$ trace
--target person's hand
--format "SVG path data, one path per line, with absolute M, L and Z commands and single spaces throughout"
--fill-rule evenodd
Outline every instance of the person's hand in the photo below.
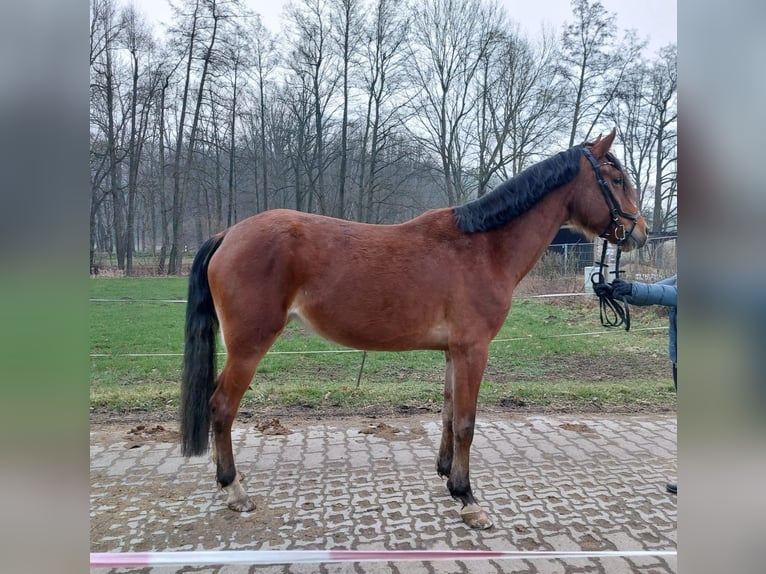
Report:
M 632 283 L 624 281 L 625 280 L 615 279 L 612 284 L 612 296 L 616 298 L 626 296 L 630 296 L 632 292 Z
M 607 297 L 611 297 L 613 288 L 611 284 L 605 283 L 595 283 L 593 286 L 594 291 L 600 298 Z

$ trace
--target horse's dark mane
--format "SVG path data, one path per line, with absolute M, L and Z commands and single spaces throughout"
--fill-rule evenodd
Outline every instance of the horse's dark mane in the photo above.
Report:
M 503 226 L 529 209 L 550 192 L 573 179 L 579 171 L 582 146 L 575 146 L 531 166 L 480 198 L 454 208 L 456 223 L 463 232 L 470 233 L 493 230 Z

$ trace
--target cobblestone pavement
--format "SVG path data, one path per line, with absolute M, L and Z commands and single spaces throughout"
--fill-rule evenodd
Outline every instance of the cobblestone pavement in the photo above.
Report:
M 434 465 L 442 427 L 438 414 L 387 420 L 281 421 L 289 434 L 273 435 L 255 429 L 253 424 L 236 423 L 233 437 L 238 468 L 245 476 L 243 483 L 258 507 L 253 513 L 239 514 L 226 509 L 223 493 L 215 489 L 213 465 L 207 457 L 182 459 L 177 443 L 137 439 L 123 430 L 95 429 L 91 432 L 91 552 L 183 550 L 471 549 L 482 550 L 673 550 L 676 545 L 676 498 L 663 490 L 666 482 L 676 476 L 676 415 L 522 415 L 504 413 L 480 416 L 472 449 L 471 477 L 475 495 L 496 525 L 488 531 L 472 531 L 459 518 L 459 504 L 449 497 L 444 480 L 436 475 Z M 122 569 L 109 572 L 300 573 L 318 572 L 339 573 L 426 572 L 659 573 L 676 572 L 676 557 L 585 559 L 303 564 L 289 565 Z

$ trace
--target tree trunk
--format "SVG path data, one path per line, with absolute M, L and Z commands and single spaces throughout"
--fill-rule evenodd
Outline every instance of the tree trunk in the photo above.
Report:
M 187 58 L 186 70 L 179 122 L 173 166 L 173 187 L 171 245 L 168 266 L 168 274 L 179 274 L 181 270 L 183 218 L 183 196 L 184 190 L 181 184 L 181 157 L 183 146 L 183 139 L 185 120 L 187 111 L 189 87 L 191 78 L 191 69 L 193 58 L 193 52 L 197 29 L 199 5 L 199 0 L 197 0 L 192 17 L 192 27 L 189 42 L 189 48 Z
M 236 123 L 237 101 L 238 61 L 235 61 L 231 117 L 230 123 L 229 162 L 228 187 L 228 209 L 227 226 L 231 226 L 236 220 L 236 205 L 234 169 L 235 169 L 235 129 Z
M 662 207 L 662 202 L 663 162 L 664 114 L 660 113 L 659 117 L 656 150 L 656 172 L 654 196 L 652 227 L 652 232 L 657 232 L 662 231 L 663 224 Z
M 166 198 L 166 182 L 165 131 L 164 118 L 166 92 L 169 85 L 170 75 L 166 75 L 164 81 L 160 94 L 159 135 L 159 186 L 160 208 L 162 238 L 158 264 L 158 274 L 164 274 L 167 254 L 167 248 L 170 243 L 168 212 Z
M 137 182 L 138 162 L 136 117 L 137 113 L 138 81 L 139 74 L 137 54 L 133 50 L 132 55 L 133 64 L 130 115 L 129 156 L 128 177 L 128 201 L 126 247 L 126 266 L 125 271 L 128 276 L 133 275 L 133 257 L 135 236 L 135 222 Z
M 364 132 L 359 154 L 360 170 L 357 215 L 357 220 L 361 222 L 369 222 L 367 207 L 367 189 L 365 185 L 367 158 L 367 148 L 369 136 L 373 95 L 371 92 L 368 98 Z
M 366 217 L 365 222 L 373 223 L 373 215 L 374 196 L 376 180 L 377 163 L 379 148 L 380 107 L 381 103 L 377 94 L 375 101 L 370 152 L 370 157 L 369 166 L 370 170 L 368 178 L 366 200 Z
M 266 152 L 266 140 L 265 117 L 266 111 L 264 97 L 264 80 L 262 71 L 259 75 L 260 109 L 261 128 L 260 132 L 261 156 L 262 165 L 261 168 L 262 186 L 263 206 L 264 211 L 269 210 L 268 193 L 267 163 Z
M 578 83 L 573 115 L 572 125 L 570 133 L 569 146 L 571 149 L 575 144 L 576 132 L 579 125 L 580 114 L 580 110 L 582 103 L 585 81 L 585 72 L 587 59 L 584 55 L 580 70 L 580 74 Z
M 348 101 L 349 97 L 348 80 L 350 37 L 350 28 L 351 6 L 350 2 L 345 2 L 344 9 L 343 52 L 343 107 L 341 131 L 341 151 L 339 191 L 338 200 L 337 215 L 340 219 L 345 217 L 345 192 L 347 168 L 347 142 L 348 120 Z
M 105 52 L 106 60 L 106 69 L 105 73 L 107 109 L 107 151 L 109 158 L 109 190 L 113 200 L 112 204 L 113 210 L 115 248 L 117 257 L 118 269 L 123 270 L 125 266 L 125 211 L 124 198 L 119 187 L 119 163 L 117 158 L 115 124 L 114 119 L 114 90 L 111 47 L 108 47 Z
M 455 204 L 456 201 L 454 195 L 450 166 L 450 152 L 447 139 L 446 97 L 447 93 L 445 89 L 442 94 L 441 100 L 440 119 L 440 132 L 439 136 L 440 140 L 440 157 L 444 174 L 445 192 L 450 206 Z
M 216 1 L 212 0 L 213 22 L 213 27 L 209 45 L 206 50 L 203 60 L 203 67 L 198 88 L 194 114 L 193 116 L 188 145 L 188 150 L 185 162 L 183 177 L 184 196 L 188 189 L 190 180 L 198 131 L 206 80 L 215 43 L 218 24 L 220 17 L 216 11 Z M 180 265 L 179 268 L 177 272 L 180 272 Z
M 319 213 L 325 214 L 324 205 L 324 155 L 323 118 L 320 95 L 319 77 L 318 79 L 320 63 L 316 63 L 313 91 L 315 111 L 314 115 L 316 135 L 314 158 L 314 166 L 316 170 L 316 177 L 311 177 L 311 189 L 312 193 L 309 199 L 309 205 L 308 212 L 312 211 L 314 197 L 319 201 Z

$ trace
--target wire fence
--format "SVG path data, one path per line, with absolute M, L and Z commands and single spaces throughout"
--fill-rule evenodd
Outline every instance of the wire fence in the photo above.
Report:
M 601 241 L 557 245 L 551 246 L 517 288 L 514 294 L 514 299 L 569 300 L 590 296 L 588 269 L 601 258 Z M 622 254 L 621 267 L 625 272 L 624 279 L 650 282 L 666 278 L 676 273 L 676 237 L 652 237 L 643 249 Z M 160 349 L 150 352 L 116 353 L 108 352 L 92 352 L 89 357 L 100 360 L 122 357 L 180 357 L 183 353 Z M 91 298 L 90 302 L 98 304 L 163 303 L 186 305 L 185 299 L 136 299 L 114 298 Z M 352 349 L 333 348 L 329 349 L 309 349 L 298 351 L 270 351 L 269 355 L 315 355 L 362 352 Z M 573 337 L 587 337 L 603 334 L 603 331 L 589 332 L 550 334 L 547 338 Z M 616 253 L 613 247 L 607 251 L 607 265 L 613 265 Z M 643 330 L 651 331 L 668 328 L 651 326 L 644 329 L 635 327 L 634 331 Z M 512 340 L 497 339 L 493 343 L 508 342 Z M 525 336 L 512 341 L 528 340 Z
M 589 293 L 589 280 L 591 269 L 597 268 L 600 261 L 603 242 L 599 240 L 592 242 L 585 242 L 556 245 L 551 245 L 526 277 L 520 283 L 515 292 L 515 296 L 548 296 L 564 293 Z M 643 249 L 622 253 L 620 261 L 621 278 L 628 281 L 654 282 L 677 274 L 676 244 L 676 234 L 668 234 L 650 237 Z M 611 281 L 613 277 L 607 273 L 615 268 L 616 248 L 609 244 L 607 251 L 606 262 L 607 266 L 606 273 L 607 281 Z
M 591 242 L 585 241 L 574 243 L 552 244 L 527 276 L 533 281 L 542 279 L 559 284 L 581 279 L 586 267 L 592 266 L 600 260 L 602 240 Z M 676 271 L 676 234 L 669 233 L 652 236 L 641 250 L 625 253 L 621 257 L 621 268 L 626 271 L 625 279 L 651 282 L 673 275 Z M 151 253 L 135 253 L 133 265 L 133 276 L 159 276 L 164 275 L 159 256 Z M 119 269 L 114 254 L 100 252 L 95 255 L 91 276 L 124 276 L 124 271 Z M 188 274 L 194 252 L 187 252 L 181 266 L 181 275 Z M 607 264 L 614 265 L 616 250 L 610 245 L 607 256 Z
M 666 337 L 654 336 L 667 331 L 667 320 L 649 308 L 638 308 L 632 331 L 645 333 L 634 343 L 648 352 L 635 352 L 628 362 L 616 343 L 623 335 L 621 330 L 598 328 L 597 298 L 585 290 L 584 266 L 564 265 L 561 251 L 550 250 L 514 291 L 515 305 L 529 300 L 551 305 L 552 328 L 542 329 L 537 325 L 527 329 L 520 322 L 494 339 L 485 377 L 498 385 L 490 392 L 512 394 L 497 400 L 521 405 L 535 395 L 534 385 L 542 381 L 565 382 L 575 376 L 601 383 L 620 382 L 637 374 L 647 380 L 663 380 L 667 375 L 664 363 L 653 358 L 664 352 Z M 281 408 L 280 396 L 305 408 L 330 405 L 344 407 L 363 380 L 367 401 L 391 401 L 390 392 L 397 392 L 397 412 L 439 408 L 443 379 L 443 356 L 434 352 L 372 353 L 341 347 L 314 336 L 299 325 L 292 325 L 263 359 L 247 396 L 248 414 L 256 407 Z M 147 339 L 123 340 L 100 332 L 91 349 L 91 406 L 96 410 L 120 403 L 125 409 L 155 408 L 162 412 L 174 408 L 182 359 L 182 324 L 177 323 L 172 338 L 159 333 Z M 135 326 L 151 316 L 155 305 L 179 310 L 163 314 L 173 323 L 181 319 L 186 302 L 182 297 L 126 298 L 121 293 L 116 296 L 90 299 L 95 311 L 99 307 L 125 307 L 114 316 L 129 317 Z M 544 391 L 544 401 L 570 401 L 576 394 L 566 385 Z M 537 362 L 536 355 L 545 349 L 568 355 L 566 369 L 562 370 L 558 360 Z M 601 365 L 609 354 L 619 352 L 624 370 L 604 372 Z M 595 393 L 606 401 L 613 399 L 609 386 L 599 385 L 586 393 Z M 640 401 L 655 400 L 654 390 L 639 388 L 635 393 Z M 589 263 L 596 250 L 577 244 Z M 222 344 L 216 362 L 221 369 L 226 355 Z M 668 276 L 676 270 L 668 265 L 657 272 Z M 583 348 L 601 349 L 594 355 L 578 351 Z M 642 273 L 657 267 L 642 262 Z M 503 385 L 514 384 L 512 393 Z M 554 309 L 566 309 L 562 315 Z

